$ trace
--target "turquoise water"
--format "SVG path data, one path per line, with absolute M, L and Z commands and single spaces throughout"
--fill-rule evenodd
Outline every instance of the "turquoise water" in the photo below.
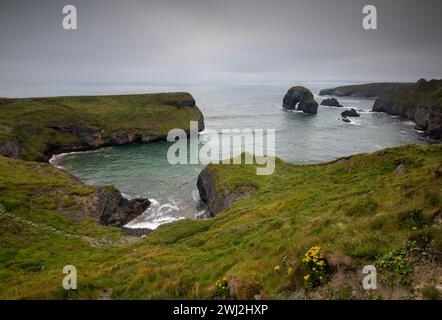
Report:
M 189 91 L 195 98 L 204 115 L 206 128 L 219 130 L 224 129 L 276 129 L 276 155 L 288 161 L 302 163 L 322 162 L 357 153 L 374 151 L 386 147 L 412 143 L 426 144 L 432 142 L 414 129 L 414 123 L 385 114 L 369 113 L 374 101 L 365 99 L 351 98 L 337 98 L 345 108 L 353 107 L 364 110 L 359 118 L 352 119 L 352 123 L 344 123 L 340 117 L 341 108 L 326 107 L 320 106 L 317 115 L 310 115 L 281 109 L 282 99 L 290 84 L 284 83 L 225 85 L 219 86 L 171 86 L 140 88 L 136 87 L 126 91 L 132 92 Z M 170 165 L 166 158 L 169 142 L 157 142 L 109 148 L 91 152 L 75 153 L 57 157 L 54 162 L 87 183 L 94 185 L 113 184 L 129 198 L 138 197 L 147 197 L 153 201 L 153 205 L 141 216 L 128 226 L 155 228 L 160 224 L 186 218 L 193 218 L 205 215 L 205 208 L 200 202 L 196 182 L 197 177 L 203 165 Z M 315 93 L 324 88 L 339 85 L 339 83 L 304 84 Z M 316 96 L 318 103 L 325 97 Z M 103 93 L 115 93 L 114 89 Z M 204 131 L 199 137 L 205 138 Z

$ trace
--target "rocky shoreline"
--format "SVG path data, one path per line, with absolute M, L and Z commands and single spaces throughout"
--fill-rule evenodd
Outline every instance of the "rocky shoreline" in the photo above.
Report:
M 392 115 L 396 115 L 416 122 L 416 129 L 422 131 L 429 137 L 440 140 L 442 139 L 442 80 L 431 80 L 419 79 L 415 84 L 405 83 L 388 83 L 370 84 L 339 87 L 331 89 L 325 89 L 320 91 L 319 95 L 329 95 L 344 96 L 361 97 L 365 98 L 370 97 L 377 97 L 372 108 L 372 112 L 384 112 Z
M 375 112 L 384 112 L 393 115 L 398 115 L 413 121 L 416 123 L 416 129 L 422 131 L 430 137 L 437 139 L 442 139 L 442 80 L 434 80 L 428 81 L 421 79 L 413 86 L 404 92 L 395 93 L 378 98 L 375 102 L 372 111 Z
M 0 132 L 0 155 L 10 158 L 48 163 L 53 156 L 61 153 L 85 151 L 139 142 L 146 143 L 167 138 L 168 131 L 173 128 L 181 128 L 189 132 L 189 121 L 198 121 L 200 131 L 204 130 L 204 119 L 192 96 L 187 93 L 168 93 L 164 94 L 151 94 L 108 96 L 63 97 L 12 99 L 0 98 L 3 128 Z M 103 225 L 121 227 L 124 233 L 134 236 L 143 236 L 153 231 L 149 229 L 132 229 L 122 227 L 144 212 L 150 205 L 149 199 L 127 199 L 113 186 L 93 187 L 93 192 L 87 195 L 73 195 L 71 199 L 78 211 L 79 220 L 89 217 Z M 87 186 L 76 178 L 63 171 L 63 174 L 69 176 L 80 185 Z M 53 169 L 60 171 L 59 167 Z
M 18 159 L 46 162 L 54 155 L 62 153 L 93 150 L 105 147 L 130 144 L 136 142 L 146 143 L 157 140 L 166 139 L 168 131 L 174 128 L 181 128 L 189 132 L 189 121 L 198 121 L 200 131 L 204 130 L 204 119 L 202 113 L 196 105 L 193 97 L 188 93 L 171 93 L 169 94 L 149 94 L 105 96 L 54 97 L 46 98 L 1 99 L 2 110 L 7 110 L 7 114 L 2 121 L 4 127 L 0 132 L 0 155 Z

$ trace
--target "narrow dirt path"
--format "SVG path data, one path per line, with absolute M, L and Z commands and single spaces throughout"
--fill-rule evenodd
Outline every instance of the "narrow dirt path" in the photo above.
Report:
M 35 228 L 43 229 L 69 238 L 75 238 L 87 241 L 91 246 L 98 248 L 107 248 L 120 246 L 135 242 L 142 238 L 138 237 L 130 236 L 124 236 L 116 241 L 112 241 L 107 239 L 99 238 L 94 238 L 89 236 L 73 234 L 63 230 L 58 229 L 52 226 L 41 223 L 36 223 L 12 213 L 6 211 L 4 207 L 0 204 L 0 215 L 3 215 Z

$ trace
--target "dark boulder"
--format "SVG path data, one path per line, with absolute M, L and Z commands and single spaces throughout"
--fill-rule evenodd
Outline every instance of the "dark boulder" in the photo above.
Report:
M 342 117 L 358 117 L 360 116 L 356 110 L 352 108 L 353 109 L 343 111 L 341 114 Z
M 344 107 L 340 104 L 339 104 L 338 100 L 334 98 L 327 98 L 322 101 L 320 105 L 326 106 L 339 107 Z
M 84 215 L 98 220 L 102 224 L 109 226 L 123 226 L 144 212 L 148 208 L 151 203 L 148 199 L 143 199 L 139 198 L 130 200 L 123 197 L 119 191 L 113 187 L 99 187 L 97 191 L 87 196 L 75 196 L 74 199 L 79 209 L 84 212 Z
M 296 86 L 289 89 L 283 99 L 283 108 L 294 110 L 303 111 L 304 113 L 315 114 L 317 113 L 318 103 L 314 99 L 312 92 L 306 88 L 301 86 Z
M 343 122 L 350 123 L 351 121 L 351 120 L 345 117 L 343 117 L 342 120 Z

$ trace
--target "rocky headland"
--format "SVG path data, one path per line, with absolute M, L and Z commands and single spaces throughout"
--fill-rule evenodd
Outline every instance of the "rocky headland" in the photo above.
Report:
M 320 90 L 319 95 L 322 96 L 334 96 L 343 97 L 348 96 L 352 97 L 369 98 L 374 98 L 382 96 L 389 93 L 403 90 L 407 90 L 408 88 L 412 87 L 413 83 L 403 83 L 388 82 L 384 83 L 374 83 L 362 84 L 354 85 L 342 86 Z
M 442 139 L 442 80 L 429 80 L 421 79 L 414 83 L 376 83 L 347 86 L 321 90 L 319 95 L 325 95 L 348 96 L 370 98 L 376 97 L 372 110 L 374 112 L 384 112 L 393 115 L 397 115 L 415 122 L 417 130 L 424 131 L 426 135 L 436 139 Z
M 139 94 L 129 95 L 95 96 L 56 97 L 38 98 L 9 99 L 4 98 L 0 100 L 0 155 L 20 159 L 46 162 L 52 155 L 65 152 L 90 150 L 103 147 L 127 144 L 134 142 L 148 142 L 165 138 L 170 129 L 177 128 L 189 130 L 189 121 L 198 121 L 200 130 L 204 130 L 204 121 L 202 113 L 196 105 L 193 97 L 188 93 L 163 93 L 159 94 Z
M 377 112 L 385 112 L 389 114 L 396 115 L 412 120 L 416 123 L 416 129 L 423 131 L 429 136 L 436 139 L 442 139 L 442 80 L 433 80 L 427 81 L 421 78 L 417 83 L 405 90 L 384 95 L 375 101 L 372 111 Z
M 235 264 L 235 271 L 229 274 L 229 285 L 231 296 L 253 297 L 253 277 L 248 277 L 250 265 L 263 264 L 262 272 L 278 274 L 292 271 L 294 276 L 288 280 L 293 289 L 287 289 L 290 297 L 304 297 L 302 253 L 314 244 L 323 247 L 329 269 L 330 280 L 310 296 L 319 299 L 330 298 L 344 285 L 353 288 L 349 296 L 359 299 L 368 299 L 370 295 L 361 286 L 360 271 L 368 262 L 376 266 L 379 278 L 390 277 L 394 279 L 391 284 L 379 279 L 377 293 L 384 299 L 397 299 L 412 291 L 418 294 L 414 297 L 428 298 L 423 288 L 431 286 L 431 278 L 441 273 L 442 246 L 440 186 L 442 174 L 441 160 L 442 154 L 441 143 L 428 146 L 409 145 L 396 148 L 389 148 L 370 154 L 354 155 L 323 164 L 303 165 L 290 164 L 276 158 L 276 172 L 271 176 L 256 176 L 252 166 L 208 165 L 197 179 L 201 197 L 208 203 L 210 211 L 217 216 L 210 220 L 206 238 L 200 232 L 194 236 L 198 239 L 208 239 L 204 246 L 218 248 L 213 242 L 222 243 L 231 248 L 224 251 L 228 256 L 231 249 L 239 259 Z M 398 261 L 405 261 L 406 267 L 398 267 L 385 261 Z M 272 280 L 263 280 L 263 286 L 273 287 Z M 413 245 L 417 245 L 416 256 L 409 247 Z M 245 291 L 238 291 L 237 286 L 250 288 Z M 291 259 L 287 266 L 283 265 L 286 259 Z M 244 268 L 236 273 L 239 264 Z M 441 290 L 433 287 L 436 295 Z M 272 256 L 271 263 L 264 262 Z
M 52 155 L 64 152 L 89 150 L 109 146 L 128 144 L 134 142 L 148 142 L 160 139 L 165 139 L 169 130 L 175 128 L 181 128 L 188 131 L 190 121 L 198 121 L 200 130 L 204 130 L 203 116 L 191 95 L 187 93 L 167 93 L 163 94 L 152 94 L 34 98 L 14 99 L 0 98 L 0 156 L 0 170 L 6 171 L 2 182 L 4 195 L 9 185 L 14 186 L 21 174 L 29 178 L 19 186 L 21 191 L 29 193 L 20 205 L 24 206 L 35 201 L 33 194 L 36 193 L 42 203 L 61 200 L 52 210 L 76 221 L 92 220 L 104 225 L 121 227 L 144 212 L 150 204 L 149 199 L 125 199 L 118 190 L 111 186 L 101 187 L 90 187 L 68 174 L 48 164 L 38 164 L 33 161 L 47 162 Z M 126 230 L 124 233 L 134 235 L 145 234 L 150 230 Z M 14 173 L 6 178 L 7 169 Z M 34 186 L 40 186 L 43 191 L 34 190 Z M 13 158 L 21 160 L 9 160 L 3 157 Z M 33 180 L 48 182 L 39 184 Z M 38 205 L 33 210 L 41 209 Z

